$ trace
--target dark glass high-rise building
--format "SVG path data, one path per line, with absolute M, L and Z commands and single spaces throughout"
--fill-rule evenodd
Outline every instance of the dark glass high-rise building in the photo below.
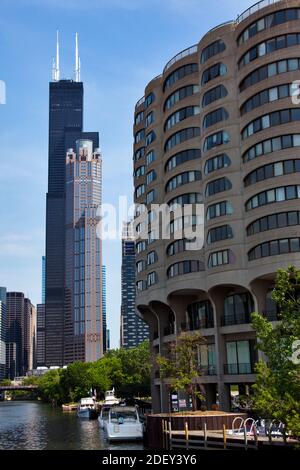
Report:
M 7 327 L 6 304 L 6 288 L 2 287 L 0 287 L 0 380 L 1 380 L 5 377 L 6 369 L 6 334 Z
M 147 324 L 137 316 L 135 304 L 136 280 L 135 268 L 136 268 L 135 242 L 131 232 L 131 223 L 125 223 L 123 227 L 122 242 L 122 257 L 121 280 L 121 333 L 120 346 L 126 348 L 135 347 L 147 339 L 149 339 L 149 329 Z

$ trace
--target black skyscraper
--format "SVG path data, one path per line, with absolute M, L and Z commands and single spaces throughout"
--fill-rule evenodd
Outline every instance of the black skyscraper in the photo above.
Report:
M 89 139 L 93 141 L 95 147 L 99 147 L 99 137 L 97 132 L 88 133 L 82 132 L 83 124 L 83 83 L 71 80 L 59 80 L 50 83 L 49 112 L 49 146 L 48 183 L 46 225 L 46 308 L 45 321 L 46 333 L 45 337 L 46 347 L 46 366 L 60 366 L 64 365 L 64 333 L 65 311 L 65 175 L 66 153 L 68 148 L 75 148 L 76 139 Z

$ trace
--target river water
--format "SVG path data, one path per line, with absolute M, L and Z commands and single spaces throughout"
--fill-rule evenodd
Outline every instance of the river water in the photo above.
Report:
M 143 449 L 143 445 L 139 443 L 121 443 L 109 444 L 104 440 L 103 432 L 99 427 L 98 420 L 89 420 L 79 419 L 74 412 L 63 412 L 58 408 L 53 408 L 49 405 L 38 402 L 14 401 L 0 402 L 0 449 L 30 449 L 34 450 L 49 449 L 57 449 L 74 450 L 79 449 L 92 450 L 111 449 L 109 450 L 130 449 Z

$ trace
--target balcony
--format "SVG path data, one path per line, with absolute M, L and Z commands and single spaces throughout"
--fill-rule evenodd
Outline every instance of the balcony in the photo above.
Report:
M 247 9 L 241 14 L 237 17 L 237 23 L 239 23 L 247 18 L 251 15 L 261 10 L 261 9 L 266 7 L 277 3 L 282 0 L 261 0 Z
M 254 368 L 252 363 L 241 363 L 233 364 L 235 363 L 231 364 L 224 364 L 224 374 L 227 375 L 235 375 L 248 374 L 252 374 Z
M 201 329 L 214 328 L 214 321 L 212 316 L 207 316 L 197 319 L 195 320 L 197 321 L 190 321 L 188 326 L 190 331 L 199 330 Z
M 251 323 L 251 314 L 241 313 L 236 313 L 234 314 L 227 314 L 222 316 L 221 321 L 221 326 L 230 326 L 234 325 L 247 324 Z
M 199 372 L 201 376 L 211 376 L 216 375 L 216 365 L 209 365 L 205 366 L 200 366 L 199 368 Z

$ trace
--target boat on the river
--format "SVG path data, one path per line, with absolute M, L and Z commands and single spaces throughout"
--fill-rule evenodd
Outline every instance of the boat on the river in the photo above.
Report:
M 109 441 L 137 441 L 143 439 L 143 425 L 140 419 L 137 407 L 121 406 L 114 406 L 109 409 L 108 419 L 104 421 L 104 432 L 105 438 Z
M 108 420 L 109 412 L 109 411 L 111 407 L 110 405 L 102 405 L 100 413 L 98 417 L 99 426 L 103 429 L 104 429 L 104 422 Z
M 97 412 L 96 407 L 95 398 L 89 397 L 85 398 L 81 398 L 77 408 L 77 416 L 81 418 L 93 419 L 97 418 Z
M 115 397 L 115 392 L 114 388 L 111 390 L 109 390 L 105 392 L 105 396 L 104 405 L 110 405 L 110 406 L 114 405 L 118 405 L 120 402 L 120 400 L 119 399 Z

